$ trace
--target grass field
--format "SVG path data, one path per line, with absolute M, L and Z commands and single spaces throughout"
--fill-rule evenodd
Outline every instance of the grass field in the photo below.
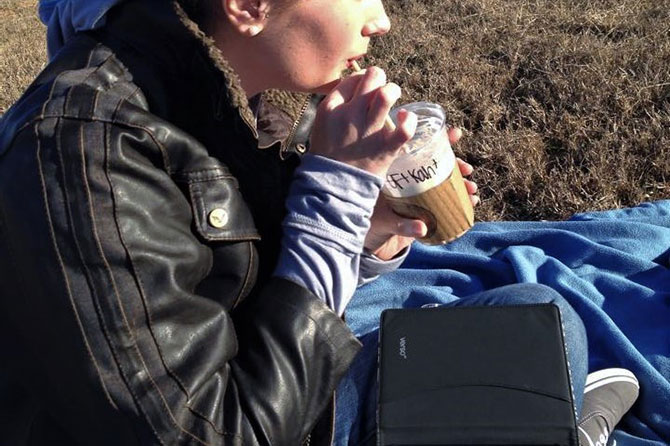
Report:
M 0 0 L 0 114 L 5 112 L 8 107 L 16 100 L 40 70 L 46 60 L 45 30 L 37 16 L 37 0 Z
M 387 69 L 388 77 L 404 87 L 404 101 L 428 100 L 442 104 L 452 123 L 465 129 L 465 139 L 456 149 L 459 155 L 477 167 L 473 178 L 479 183 L 483 202 L 477 212 L 479 220 L 522 219 L 526 220 L 561 219 L 579 211 L 624 207 L 651 200 L 670 198 L 670 0 L 385 0 L 394 30 L 374 45 L 368 64 L 375 63 Z M 0 112 L 5 111 L 39 70 L 45 59 L 44 30 L 37 19 L 33 0 L 2 0 L 0 7 Z

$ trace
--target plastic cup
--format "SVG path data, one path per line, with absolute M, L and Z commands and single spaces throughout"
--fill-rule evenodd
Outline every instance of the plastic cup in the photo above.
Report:
M 394 212 L 404 217 L 423 220 L 428 228 L 427 235 L 418 241 L 432 245 L 443 244 L 453 240 L 465 233 L 474 224 L 474 214 L 472 204 L 448 138 L 444 110 L 437 104 L 425 102 L 416 102 L 393 109 L 390 117 L 395 121 L 398 109 L 404 109 L 415 113 L 418 118 L 417 130 L 413 138 L 403 146 L 399 155 L 389 169 L 382 191 L 388 200 Z

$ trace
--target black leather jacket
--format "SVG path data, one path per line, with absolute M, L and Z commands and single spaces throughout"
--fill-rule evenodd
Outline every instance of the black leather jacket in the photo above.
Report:
M 306 123 L 282 128 L 281 114 L 260 103 L 259 123 L 290 140 L 281 141 L 255 129 L 253 114 L 225 60 L 177 7 L 163 0 L 133 1 L 112 11 L 105 29 L 73 38 L 0 122 L 0 321 L 2 355 L 0 445 L 230 445 L 298 445 L 312 433 L 311 444 L 331 440 L 328 431 L 313 431 L 321 414 L 329 407 L 335 388 L 360 346 L 342 320 L 306 289 L 288 281 L 270 277 L 279 248 L 285 195 L 296 160 L 285 155 L 298 145 L 295 132 Z

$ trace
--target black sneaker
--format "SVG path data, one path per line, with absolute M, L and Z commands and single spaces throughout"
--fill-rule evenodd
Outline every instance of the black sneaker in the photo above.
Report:
M 616 442 L 612 445 L 608 441 L 611 433 L 616 425 L 637 399 L 639 392 L 639 383 L 633 373 L 625 369 L 617 368 L 610 368 L 591 373 L 587 376 L 584 393 L 582 412 L 578 425 L 579 440 L 581 446 L 615 446 Z

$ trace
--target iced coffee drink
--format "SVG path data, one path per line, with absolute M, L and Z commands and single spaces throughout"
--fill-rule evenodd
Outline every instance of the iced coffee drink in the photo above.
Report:
M 399 155 L 388 171 L 385 184 L 382 190 L 396 213 L 404 217 L 423 220 L 428 228 L 427 235 L 419 241 L 426 244 L 442 244 L 453 240 L 467 231 L 474 223 L 473 207 L 448 139 L 444 111 L 439 105 L 425 102 L 418 102 L 398 107 L 415 113 L 418 118 L 417 130 L 413 138 L 403 146 Z M 395 119 L 396 110 L 391 113 L 391 118 Z

